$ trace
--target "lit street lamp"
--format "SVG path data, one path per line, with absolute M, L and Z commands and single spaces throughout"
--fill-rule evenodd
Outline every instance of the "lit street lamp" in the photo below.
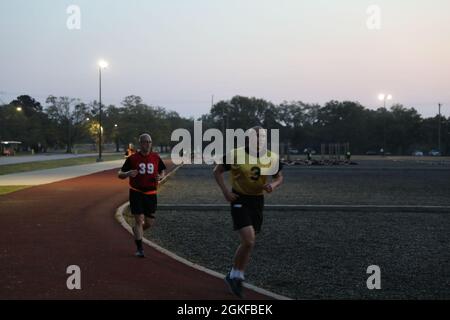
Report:
M 378 98 L 379 100 L 384 102 L 384 108 L 386 108 L 386 100 L 392 100 L 392 96 L 393 95 L 389 94 L 386 95 L 382 93 L 380 94 L 379 94 Z
M 101 92 L 101 70 L 107 67 L 108 67 L 108 63 L 104 60 L 100 60 L 98 64 L 99 68 L 99 134 L 99 156 L 97 160 L 97 162 L 101 162 L 102 160 L 102 111 Z

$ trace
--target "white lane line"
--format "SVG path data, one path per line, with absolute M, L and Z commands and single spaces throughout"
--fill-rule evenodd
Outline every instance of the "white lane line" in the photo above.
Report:
M 380 210 L 384 209 L 389 210 L 398 210 L 402 211 L 415 210 L 422 210 L 432 212 L 450 212 L 450 206 L 436 206 L 406 205 L 306 205 L 284 204 L 267 204 L 263 207 L 267 210 L 287 209 L 312 210 L 325 210 L 329 209 L 338 210 L 353 210 L 355 211 L 364 209 L 365 210 L 373 209 L 374 210 Z M 216 204 L 213 203 L 209 204 L 159 204 L 158 207 L 164 210 L 197 210 L 195 209 L 202 210 L 209 209 L 213 210 L 220 209 L 224 210 L 229 208 L 229 204 Z

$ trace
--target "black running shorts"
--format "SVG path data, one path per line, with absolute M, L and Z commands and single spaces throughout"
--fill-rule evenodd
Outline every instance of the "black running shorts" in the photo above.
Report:
M 232 192 L 239 195 L 237 200 L 231 204 L 231 213 L 233 221 L 233 226 L 234 230 L 239 230 L 245 227 L 249 226 L 253 226 L 256 234 L 260 232 L 263 220 L 264 196 L 262 195 L 245 195 L 239 194 L 234 191 Z
M 131 213 L 134 215 L 144 214 L 146 217 L 153 218 L 157 208 L 157 194 L 149 195 L 130 189 L 129 194 Z

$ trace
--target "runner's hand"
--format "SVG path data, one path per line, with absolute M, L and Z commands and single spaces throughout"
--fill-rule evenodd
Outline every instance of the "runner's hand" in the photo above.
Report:
M 267 185 L 266 183 L 263 187 L 263 188 L 267 193 L 271 193 L 273 190 L 273 188 L 271 184 L 269 182 Z
M 225 199 L 229 202 L 233 202 L 237 200 L 238 196 L 237 194 L 227 191 L 228 192 L 224 193 Z
M 129 172 L 128 170 L 128 175 L 129 177 L 133 177 L 133 178 L 137 176 L 138 172 L 137 170 L 130 170 Z

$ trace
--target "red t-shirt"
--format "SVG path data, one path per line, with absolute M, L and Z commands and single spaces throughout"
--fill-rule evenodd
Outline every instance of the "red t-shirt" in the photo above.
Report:
M 160 157 L 158 153 L 154 152 L 150 152 L 148 155 L 144 155 L 139 152 L 137 152 L 128 157 L 122 167 L 121 171 L 126 172 L 132 170 L 137 170 L 138 172 L 137 177 L 129 177 L 129 183 L 132 188 L 143 192 L 152 191 L 157 189 L 158 182 L 157 177 L 160 172 L 166 169 L 166 167 Z

